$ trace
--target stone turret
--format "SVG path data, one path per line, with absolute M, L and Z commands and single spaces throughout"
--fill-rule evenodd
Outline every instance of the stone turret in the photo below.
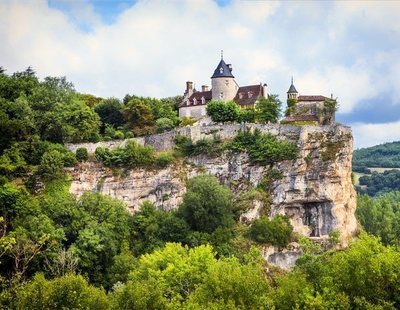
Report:
M 221 54 L 221 60 L 215 70 L 211 78 L 212 92 L 212 99 L 217 100 L 221 100 L 226 101 L 233 100 L 236 95 L 238 88 L 238 86 L 234 79 L 232 72 L 232 67 L 230 64 L 226 64 Z
M 298 93 L 293 83 L 293 78 L 292 76 L 291 83 L 290 87 L 287 93 L 287 99 L 298 99 Z

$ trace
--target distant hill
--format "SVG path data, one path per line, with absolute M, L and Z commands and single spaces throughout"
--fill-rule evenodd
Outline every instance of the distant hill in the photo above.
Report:
M 387 143 L 367 148 L 363 148 L 358 150 L 355 150 L 353 154 L 353 171 L 360 172 L 369 172 L 363 170 L 367 168 L 377 167 L 388 168 L 396 168 L 400 167 L 400 141 L 396 142 Z

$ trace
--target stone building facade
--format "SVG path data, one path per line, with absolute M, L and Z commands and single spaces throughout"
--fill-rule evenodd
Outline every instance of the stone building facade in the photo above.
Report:
M 240 107 L 247 107 L 254 106 L 259 98 L 266 98 L 268 95 L 267 84 L 260 84 L 244 86 L 239 86 L 236 81 L 232 73 L 232 68 L 231 64 L 226 64 L 222 57 L 211 78 L 211 88 L 209 91 L 208 86 L 204 85 L 201 87 L 201 91 L 197 91 L 193 86 L 193 82 L 190 81 L 186 82 L 186 88 L 183 99 L 179 108 L 179 117 L 194 117 L 196 120 L 206 115 L 206 105 L 210 100 L 235 101 Z
M 299 95 L 293 83 L 293 77 L 287 95 L 288 109 L 285 117 L 282 121 L 282 123 L 306 123 L 318 125 L 330 125 L 335 123 L 335 112 L 336 100 L 333 99 L 331 94 L 331 98 L 319 95 Z

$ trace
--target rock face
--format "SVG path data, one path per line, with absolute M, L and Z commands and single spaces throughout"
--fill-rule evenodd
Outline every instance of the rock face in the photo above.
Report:
M 139 169 L 122 171 L 114 171 L 97 163 L 90 162 L 79 165 L 71 172 L 73 179 L 70 192 L 79 196 L 86 191 L 96 191 L 123 200 L 131 212 L 137 211 L 141 203 L 146 200 L 154 202 L 156 206 L 164 210 L 171 210 L 179 205 L 185 192 L 185 181 L 194 176 L 205 173 L 216 176 L 222 183 L 227 185 L 237 194 L 241 194 L 259 185 L 270 171 L 278 171 L 281 177 L 271 182 L 268 189 L 271 198 L 270 215 L 284 214 L 289 217 L 295 231 L 303 235 L 318 238 L 326 238 L 329 233 L 335 230 L 340 232 L 342 245 L 352 236 L 357 228 L 357 223 L 355 218 L 356 196 L 351 180 L 352 136 L 350 128 L 343 126 L 302 126 L 297 127 L 285 125 L 249 125 L 250 129 L 258 128 L 264 132 L 269 132 L 281 139 L 286 139 L 297 142 L 299 153 L 297 159 L 284 161 L 268 166 L 251 165 L 247 154 L 226 152 L 217 157 L 198 156 L 184 159 L 164 169 L 154 170 Z M 238 130 L 243 129 L 243 125 L 232 125 L 230 126 L 210 126 L 194 129 L 182 128 L 179 133 L 174 132 L 161 136 L 162 142 L 156 149 L 172 148 L 170 140 L 177 134 L 185 134 L 195 140 L 217 133 L 224 139 L 234 136 Z M 248 221 L 259 217 L 261 208 L 259 203 L 254 203 L 254 208 L 243 215 Z M 157 135 L 145 139 L 144 144 L 148 144 L 159 143 Z M 276 253 L 269 260 L 283 260 Z M 293 260 L 296 254 L 291 253 Z

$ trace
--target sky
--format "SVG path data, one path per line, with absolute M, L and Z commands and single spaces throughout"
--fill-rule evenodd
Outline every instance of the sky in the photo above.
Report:
M 161 98 L 183 94 L 186 81 L 193 81 L 198 89 L 211 83 L 210 78 L 220 59 L 220 50 L 224 51 L 224 61 L 232 64 L 235 77 L 239 85 L 267 83 L 270 93 L 278 94 L 281 100 L 285 102 L 291 76 L 300 95 L 334 95 L 340 105 L 336 120 L 352 127 L 355 138 L 355 149 L 400 140 L 400 25 L 398 18 L 400 11 L 400 1 L 257 1 L 211 0 L 162 1 L 108 0 L 0 0 L 0 64 L 10 74 L 32 66 L 40 78 L 47 76 L 64 76 L 75 85 L 77 91 L 104 97 L 123 97 L 128 94 Z

